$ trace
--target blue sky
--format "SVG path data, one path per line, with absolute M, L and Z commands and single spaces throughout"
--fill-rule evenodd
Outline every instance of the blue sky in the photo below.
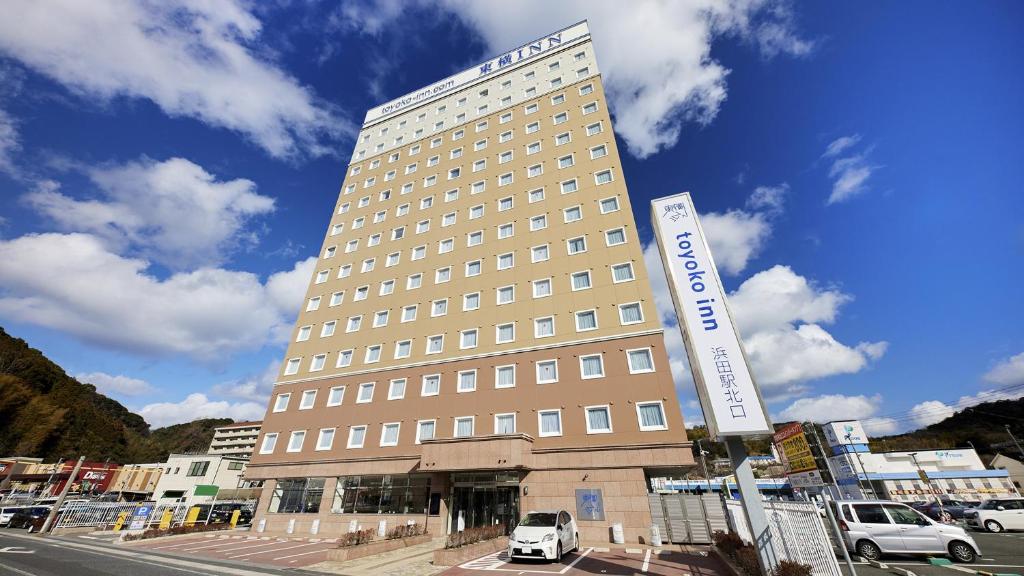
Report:
M 1013 2 L 862 5 L 834 2 L 646 3 L 588 2 L 498 4 L 468 1 L 219 3 L 201 8 L 189 3 L 67 2 L 13 2 L 0 29 L 0 325 L 158 425 L 215 415 L 258 419 L 312 268 L 365 109 L 577 20 L 589 18 L 643 242 L 650 240 L 647 199 L 688 189 L 701 213 L 752 362 L 773 414 L 780 419 L 870 418 L 869 429 L 881 434 L 916 427 L 978 400 L 1020 395 L 1024 384 L 1024 331 L 1021 327 L 1024 238 L 1021 161 L 1024 40 L 1016 32 L 1024 8 Z M 700 418 L 677 330 L 670 322 L 667 338 L 685 416 L 692 422 Z M 654 288 L 666 316 L 670 307 L 660 278 Z

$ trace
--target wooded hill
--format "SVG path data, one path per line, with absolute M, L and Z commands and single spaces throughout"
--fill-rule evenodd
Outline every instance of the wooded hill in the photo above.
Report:
M 230 423 L 232 419 L 208 419 L 152 430 L 142 417 L 133 413 L 119 403 L 99 393 L 93 385 L 79 382 L 23 340 L 11 336 L 0 327 L 0 456 L 41 457 L 48 461 L 85 455 L 87 460 L 123 463 L 163 462 L 169 453 L 204 451 L 208 448 L 215 427 Z

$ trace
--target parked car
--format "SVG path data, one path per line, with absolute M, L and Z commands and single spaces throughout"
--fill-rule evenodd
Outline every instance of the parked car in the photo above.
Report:
M 971 503 L 946 497 L 940 497 L 941 506 L 934 499 L 920 504 L 912 505 L 913 508 L 936 520 L 947 522 L 964 518 L 965 511 L 973 507 L 973 503 Z
M 8 526 L 11 519 L 16 512 L 22 509 L 22 507 L 8 506 L 9 507 L 0 508 L 0 526 Z
M 524 516 L 509 536 L 508 551 L 510 559 L 524 558 L 543 559 L 560 561 L 565 552 L 579 550 L 579 536 L 576 521 L 570 512 L 562 511 L 531 511 Z
M 939 554 L 948 555 L 958 562 L 971 563 L 980 555 L 980 549 L 970 534 L 960 527 L 938 523 L 905 504 L 887 500 L 855 500 L 830 503 L 838 521 L 847 548 L 867 560 L 878 560 L 884 554 L 931 555 Z
M 1017 530 L 1024 529 L 1024 499 L 1015 498 L 995 499 L 987 500 L 979 506 L 967 511 L 964 516 L 966 524 L 970 527 L 978 529 L 984 529 L 990 532 L 1002 532 L 1006 530 Z
M 217 504 L 213 506 L 209 519 L 209 524 L 229 523 L 232 515 L 235 510 L 239 510 L 240 512 L 237 525 L 249 525 L 252 521 L 252 510 L 246 507 L 241 503 L 228 503 L 226 504 Z
M 49 514 L 51 508 L 46 506 L 33 506 L 20 509 L 13 514 L 7 525 L 10 528 L 19 528 L 33 530 L 39 529 Z

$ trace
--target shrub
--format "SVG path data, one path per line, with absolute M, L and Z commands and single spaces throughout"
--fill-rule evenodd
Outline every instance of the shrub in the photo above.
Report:
M 415 523 L 411 524 L 399 525 L 392 528 L 387 532 L 386 539 L 391 540 L 418 536 L 426 534 L 426 527 Z
M 724 553 L 731 557 L 736 555 L 736 551 L 747 545 L 738 534 L 731 532 L 716 531 L 713 535 L 714 544 Z
M 376 529 L 365 529 L 344 534 L 339 538 L 338 547 L 346 547 L 355 546 L 368 543 L 374 540 L 376 533 Z
M 506 527 L 502 524 L 467 529 L 461 532 L 454 533 L 449 535 L 446 542 L 445 548 L 457 548 L 468 545 L 501 537 L 506 535 Z
M 139 533 L 132 534 L 127 532 L 123 536 L 123 540 L 128 541 L 140 540 L 172 535 L 187 534 L 230 529 L 229 525 L 221 524 L 214 525 L 198 524 L 191 526 L 176 526 L 165 529 L 155 528 L 151 528 Z
M 812 567 L 808 565 L 786 560 L 782 560 L 778 565 L 773 572 L 773 576 L 811 576 L 812 572 Z
M 747 545 L 736 550 L 734 558 L 736 564 L 739 569 L 750 576 L 758 576 L 760 572 L 758 561 L 758 555 L 753 546 Z

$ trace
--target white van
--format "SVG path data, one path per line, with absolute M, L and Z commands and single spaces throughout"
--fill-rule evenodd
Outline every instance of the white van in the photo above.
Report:
M 878 560 L 883 554 L 912 555 L 948 555 L 958 562 L 971 563 L 980 555 L 980 549 L 971 536 L 962 528 L 938 523 L 906 505 L 898 502 L 886 500 L 855 500 L 830 502 L 848 549 L 868 560 Z

